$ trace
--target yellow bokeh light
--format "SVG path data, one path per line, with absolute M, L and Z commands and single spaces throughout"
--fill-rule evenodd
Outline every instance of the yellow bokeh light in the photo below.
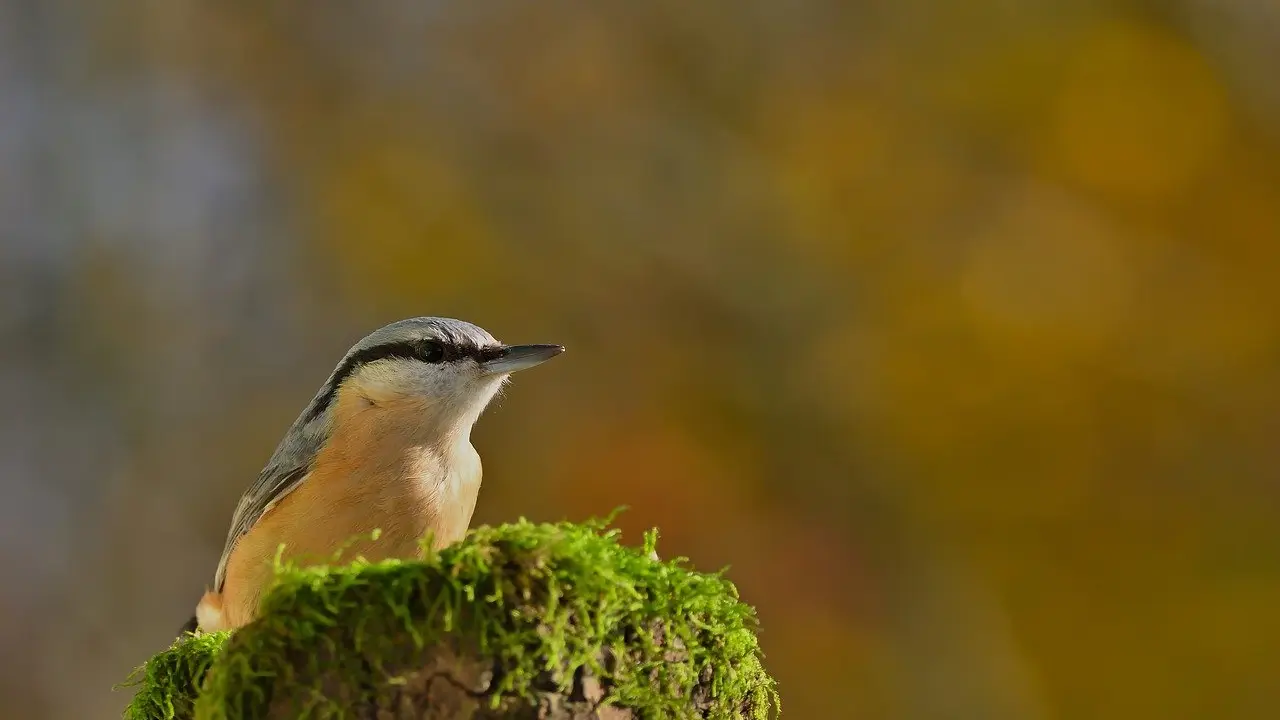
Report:
M 1068 70 L 1058 104 L 1055 125 L 1055 152 L 1057 162 L 1071 178 L 1116 197 L 1159 201 L 1185 190 L 1220 148 L 1228 125 L 1223 88 L 1200 54 L 1174 37 L 1150 27 L 1116 23 L 1099 27 L 1084 38 Z

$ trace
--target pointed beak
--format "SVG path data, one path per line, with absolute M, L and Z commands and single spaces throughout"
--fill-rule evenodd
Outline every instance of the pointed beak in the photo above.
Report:
M 486 374 L 507 374 L 534 367 L 565 351 L 563 346 L 550 344 L 532 344 L 505 346 L 502 350 L 500 355 L 484 362 L 480 366 Z

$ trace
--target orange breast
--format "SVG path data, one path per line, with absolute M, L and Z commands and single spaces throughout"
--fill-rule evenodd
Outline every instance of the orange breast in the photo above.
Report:
M 467 530 L 477 498 L 481 474 L 480 460 L 465 438 L 461 447 L 439 448 L 417 444 L 414 438 L 397 435 L 393 428 L 419 428 L 421 423 L 397 422 L 395 407 L 353 408 L 340 397 L 337 431 L 316 459 L 308 476 L 260 519 L 236 544 L 229 558 L 221 597 L 206 597 L 201 606 L 220 605 L 221 627 L 236 628 L 252 620 L 273 577 L 272 563 L 280 544 L 285 544 L 284 557 L 305 565 L 331 562 L 339 548 L 346 559 L 362 556 L 370 560 L 419 557 L 421 540 L 431 531 L 436 548 L 458 541 Z M 376 542 L 368 537 L 377 528 L 381 532 Z M 403 408 L 401 412 L 421 412 L 421 408 Z

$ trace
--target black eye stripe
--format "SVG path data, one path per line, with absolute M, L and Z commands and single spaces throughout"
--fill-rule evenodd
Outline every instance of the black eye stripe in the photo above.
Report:
M 358 351 L 345 360 L 339 370 L 335 379 L 343 379 L 361 366 L 384 359 L 392 358 L 417 360 L 428 363 L 450 362 L 465 359 L 473 359 L 480 361 L 498 356 L 503 352 L 501 348 L 480 348 L 471 344 L 444 342 L 437 340 L 395 342 L 381 345 Z
M 482 347 L 469 343 L 446 342 L 432 339 L 393 342 L 362 349 L 348 356 L 335 371 L 332 379 L 320 396 L 316 398 L 306 414 L 307 421 L 314 420 L 332 403 L 338 389 L 344 381 L 364 365 L 384 359 L 407 359 L 434 364 L 465 359 L 471 359 L 482 362 L 500 357 L 504 351 L 501 347 L 492 346 Z

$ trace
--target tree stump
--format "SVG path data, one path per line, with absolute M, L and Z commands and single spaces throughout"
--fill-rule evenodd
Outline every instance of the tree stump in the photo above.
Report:
M 695 718 L 764 720 L 777 714 L 778 698 L 774 682 L 761 666 L 754 610 L 739 600 L 734 585 L 721 576 L 688 570 L 681 559 L 661 563 L 654 552 L 656 533 L 648 534 L 643 549 L 621 546 L 617 531 L 596 525 L 519 523 L 475 529 L 461 542 L 416 561 L 353 562 L 342 566 L 301 567 L 278 564 L 276 584 L 264 601 L 260 618 L 234 633 L 187 634 L 136 671 L 130 684 L 141 686 L 124 715 L 129 720 L 246 720 L 260 718 L 356 718 L 374 720 L 488 720 L 520 718 L 553 720 Z

